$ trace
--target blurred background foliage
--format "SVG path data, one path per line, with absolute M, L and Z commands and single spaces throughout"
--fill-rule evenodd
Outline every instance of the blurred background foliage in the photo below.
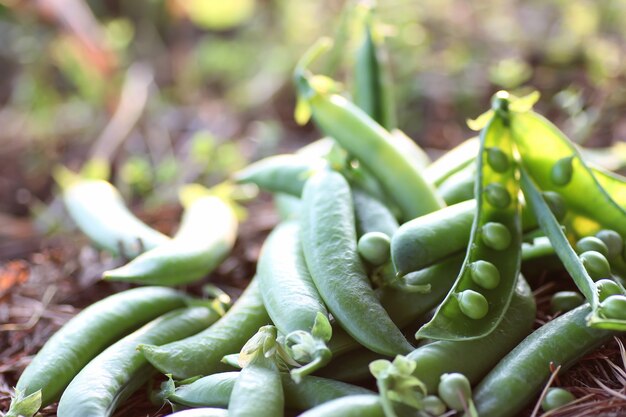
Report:
M 360 32 L 354 1 L 266 0 L 161 0 L 130 1 L 112 0 L 0 0 L 0 214 L 16 217 L 38 212 L 44 225 L 53 191 L 52 168 L 60 162 L 78 171 L 91 156 L 102 156 L 112 164 L 111 179 L 131 202 L 153 208 L 175 200 L 177 186 L 195 180 L 212 186 L 249 161 L 276 152 L 293 150 L 318 136 L 311 125 L 299 129 L 293 121 L 294 93 L 290 77 L 297 58 L 319 37 L 327 34 L 337 39 L 335 48 L 315 69 L 343 81 L 349 91 L 354 52 Z M 386 39 L 395 87 L 399 126 L 423 147 L 435 151 L 449 148 L 472 136 L 464 121 L 486 111 L 490 96 L 501 87 L 523 94 L 536 88 L 543 96 L 537 107 L 579 143 L 595 147 L 614 147 L 596 154 L 618 168 L 623 160 L 623 147 L 614 144 L 626 138 L 626 2 L 622 0 L 480 0 L 386 0 L 378 3 L 377 35 Z

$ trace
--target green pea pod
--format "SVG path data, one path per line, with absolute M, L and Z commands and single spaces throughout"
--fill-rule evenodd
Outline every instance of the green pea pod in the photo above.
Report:
M 480 417 L 505 417 L 518 415 L 535 397 L 544 385 L 554 367 L 562 366 L 562 372 L 578 361 L 579 358 L 592 351 L 611 338 L 612 332 L 591 328 L 586 325 L 586 317 L 592 312 L 588 305 L 584 305 L 552 320 L 531 334 L 497 364 L 474 390 L 473 400 Z
M 479 150 L 480 142 L 478 138 L 474 137 L 467 140 L 445 153 L 431 164 L 424 169 L 424 177 L 430 183 L 438 187 L 447 179 L 454 174 L 475 163 L 476 156 Z
M 599 300 L 597 288 L 579 257 L 569 243 L 566 237 L 528 173 L 522 168 L 521 180 L 523 193 L 535 212 L 543 231 L 549 239 L 556 253 L 579 289 L 591 306 L 592 313 L 588 318 L 589 326 L 622 331 L 626 330 L 626 321 L 618 318 L 606 317 L 599 312 Z
M 234 179 L 240 183 L 253 183 L 263 190 L 271 192 L 280 192 L 295 196 L 300 197 L 304 184 L 310 173 L 317 169 L 323 168 L 326 164 L 325 159 L 300 155 L 287 154 L 271 156 L 251 164 L 234 175 Z
M 475 198 L 474 197 L 475 179 L 476 172 L 474 163 L 451 175 L 436 188 L 439 194 L 448 205 L 452 205 Z
M 70 215 L 79 227 L 96 245 L 109 251 L 114 254 L 119 255 L 132 259 L 146 250 L 150 250 L 168 242 L 169 238 L 146 225 L 131 213 L 125 205 L 121 196 L 115 187 L 107 181 L 99 180 L 91 180 L 73 179 L 63 186 L 63 200 Z
M 300 227 L 297 222 L 292 221 L 279 224 L 270 235 L 263 246 L 257 268 L 257 272 L 264 303 L 270 318 L 281 333 L 285 335 L 285 345 L 292 358 L 305 366 L 292 370 L 292 374 L 296 380 L 328 363 L 332 355 L 325 343 L 331 338 L 331 327 L 328 317 L 328 312 L 307 268 L 299 237 Z
M 271 359 L 265 357 L 260 353 L 253 361 L 242 369 L 237 378 L 234 384 L 228 406 L 228 415 L 232 417 L 247 417 L 251 416 L 264 417 L 282 417 L 284 412 L 284 396 L 281 384 L 281 380 L 278 369 Z
M 166 417 L 228 417 L 229 415 L 228 410 L 216 408 L 198 408 L 196 409 L 192 409 L 180 411 L 169 415 Z
M 354 216 L 350 187 L 341 174 L 331 171 L 319 171 L 307 181 L 303 194 L 304 211 L 301 220 L 302 243 L 306 262 L 314 282 L 322 298 L 334 317 L 347 332 L 360 343 L 372 350 L 393 356 L 413 349 L 381 305 L 370 285 L 357 251 L 357 247 Z
M 457 372 L 466 376 L 472 385 L 477 383 L 513 348 L 530 333 L 534 322 L 536 310 L 535 302 L 530 288 L 521 275 L 518 280 L 517 287 L 510 304 L 500 324 L 487 336 L 479 339 L 464 341 L 435 341 L 419 348 L 406 356 L 417 364 L 413 374 L 425 384 L 429 393 L 436 393 L 440 378 L 443 374 Z
M 443 202 L 437 195 L 433 186 L 425 181 L 420 171 L 401 148 L 389 137 L 390 133 L 374 121 L 363 111 L 343 97 L 336 94 L 329 94 L 314 86 L 316 82 L 302 75 L 298 79 L 299 93 L 302 100 L 306 100 L 311 109 L 314 120 L 320 129 L 334 139 L 351 154 L 357 158 L 379 181 L 385 191 L 400 208 L 404 221 L 437 210 L 443 206 Z
M 539 115 L 533 112 L 526 113 L 516 114 L 512 121 L 511 128 L 522 157 L 522 162 L 525 168 L 541 190 L 559 192 L 566 202 L 568 208 L 588 219 L 588 221 L 577 221 L 571 225 L 579 236 L 592 235 L 602 228 L 612 229 L 626 237 L 626 211 L 602 187 L 589 167 L 585 164 L 578 151 L 558 128 Z
M 153 371 L 141 353 L 136 350 L 137 344 L 148 343 L 157 345 L 170 342 L 197 333 L 215 322 L 220 317 L 216 312 L 204 307 L 194 307 L 181 310 L 173 311 L 151 322 L 112 345 L 97 356 L 82 369 L 65 390 L 60 400 L 57 412 L 59 417 L 84 416 L 96 417 L 112 415 L 118 405 L 138 388 L 146 382 Z
M 354 71 L 354 80 L 355 86 L 354 90 L 355 104 L 365 111 L 370 117 L 386 129 L 390 130 L 397 126 L 393 97 L 391 77 L 385 64 L 388 58 L 384 52 L 382 42 L 373 34 L 373 17 L 371 7 L 366 13 L 364 20 L 363 40 L 357 50 Z
M 330 401 L 307 411 L 298 417 L 385 417 L 381 401 L 378 395 L 355 395 Z
M 179 341 L 160 346 L 145 344 L 139 345 L 138 348 L 152 365 L 164 373 L 171 374 L 178 379 L 184 379 L 199 375 L 205 375 L 227 369 L 227 365 L 220 362 L 223 356 L 238 351 L 253 334 L 263 325 L 269 322 L 269 318 L 263 304 L 258 284 L 258 280 L 253 278 L 248 287 L 227 313 L 211 327 L 195 335 Z
M 68 322 L 49 339 L 22 374 L 15 389 L 26 396 L 40 390 L 42 391 L 42 407 L 54 402 L 74 377 L 91 359 L 116 340 L 145 323 L 171 310 L 185 306 L 187 299 L 186 295 L 170 289 L 154 287 L 145 287 L 128 290 L 108 297 L 93 304 L 81 312 Z
M 215 269 L 231 251 L 237 235 L 238 221 L 235 213 L 230 204 L 218 197 L 212 196 L 203 196 L 192 202 L 185 212 L 178 232 L 172 240 L 156 248 L 144 253 L 129 263 L 121 267 L 107 271 L 103 275 L 104 279 L 154 285 L 178 285 L 190 283 L 202 278 Z
M 380 232 L 385 234 L 390 237 L 395 233 L 399 226 L 397 221 L 389 209 L 381 202 L 367 193 L 353 186 L 352 193 L 355 214 L 357 234 L 359 237 L 367 233 L 374 232 Z
M 282 387 L 284 392 L 285 404 L 287 408 L 298 410 L 305 410 L 335 399 L 352 395 L 373 394 L 370 390 L 357 386 L 329 379 L 312 376 L 303 376 L 299 383 L 295 383 L 288 374 L 281 373 Z M 168 401 L 188 407 L 200 407 L 204 406 L 223 407 L 227 406 L 231 393 L 239 372 L 226 372 L 206 376 L 187 385 L 182 385 L 166 397 Z
M 521 250 L 522 232 L 519 200 L 518 167 L 515 158 L 515 150 L 509 128 L 508 98 L 499 95 L 494 98 L 495 115 L 481 132 L 481 147 L 477 170 L 476 192 L 477 211 L 464 264 L 455 284 L 443 303 L 438 308 L 433 319 L 419 330 L 416 337 L 443 340 L 468 340 L 483 337 L 492 332 L 500 322 L 510 302 L 521 265 Z M 497 279 L 486 283 L 483 265 L 489 264 Z

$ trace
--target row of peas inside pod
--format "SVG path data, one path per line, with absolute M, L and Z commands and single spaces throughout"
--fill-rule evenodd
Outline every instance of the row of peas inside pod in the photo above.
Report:
M 239 185 L 228 184 L 212 189 L 188 188 L 181 198 L 186 209 L 178 233 L 170 239 L 139 221 L 125 206 L 118 192 L 106 181 L 77 178 L 65 172 L 58 173 L 66 205 L 77 225 L 97 246 L 132 260 L 104 274 L 104 278 L 150 285 L 117 293 L 83 310 L 48 341 L 20 377 L 8 416 L 32 416 L 42 407 L 58 401 L 58 416 L 108 416 L 157 372 L 167 376 L 150 397 L 155 404 L 171 406 L 175 416 L 385 416 L 514 416 L 538 400 L 546 411 L 566 405 L 575 399 L 568 391 L 552 386 L 558 373 L 626 329 L 625 261 L 623 237 L 626 233 L 626 180 L 586 163 L 580 153 L 554 125 L 531 110 L 537 95 L 520 98 L 501 92 L 494 97 L 491 110 L 470 123 L 481 134 L 431 164 L 424 152 L 396 127 L 388 80 L 372 9 L 360 9 L 363 31 L 355 65 L 355 103 L 341 94 L 340 86 L 328 77 L 313 74 L 310 67 L 332 44 L 324 39 L 305 54 L 294 72 L 298 96 L 296 119 L 303 123 L 311 119 L 326 137 L 289 155 L 273 156 L 255 163 L 233 176 L 235 184 L 251 183 L 272 194 L 282 220 L 268 237 L 259 256 L 256 274 L 233 305 L 215 289 L 215 299 L 198 299 L 171 287 L 203 280 L 228 255 L 234 244 L 241 209 L 234 203 Z M 537 306 L 530 286 L 549 269 L 549 276 L 571 276 L 570 292 L 554 294 L 551 320 L 535 329 Z

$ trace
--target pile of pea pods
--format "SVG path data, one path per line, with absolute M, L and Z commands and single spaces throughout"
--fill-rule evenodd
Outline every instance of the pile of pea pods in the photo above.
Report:
M 325 137 L 291 154 L 272 156 L 248 166 L 218 190 L 189 185 L 180 195 L 185 210 L 178 232 L 172 239 L 152 229 L 133 216 L 111 183 L 64 174 L 62 185 L 66 208 L 78 226 L 97 246 L 131 261 L 104 274 L 103 279 L 141 284 L 92 304 L 63 326 L 41 349 L 19 379 L 8 416 L 33 416 L 39 409 L 58 401 L 58 416 L 111 416 L 123 401 L 161 372 L 161 386 L 151 389 L 151 401 L 172 408 L 173 416 L 302 417 L 515 416 L 539 399 L 545 412 L 562 407 L 576 399 L 569 391 L 547 384 L 585 355 L 626 330 L 626 246 L 626 179 L 587 164 L 578 149 L 554 125 L 531 109 L 539 96 L 516 97 L 503 91 L 493 97 L 492 108 L 469 124 L 480 133 L 431 164 L 428 156 L 396 127 L 388 75 L 379 38 L 375 36 L 372 12 L 366 10 L 355 65 L 353 102 L 341 93 L 341 87 L 328 77 L 314 74 L 310 68 L 332 44 L 323 38 L 303 56 L 294 73 L 298 96 L 295 119 L 304 124 L 311 118 Z M 273 195 L 281 220 L 264 243 L 253 279 L 232 307 L 217 299 L 200 301 L 173 287 L 205 279 L 231 251 L 237 235 L 239 208 L 231 196 L 238 184 L 251 184 Z M 537 304 L 522 273 L 548 270 L 565 269 L 578 291 L 557 292 L 550 302 L 554 319 L 534 330 Z

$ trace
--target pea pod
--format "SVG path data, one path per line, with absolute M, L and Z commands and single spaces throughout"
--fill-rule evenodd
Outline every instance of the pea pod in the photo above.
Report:
M 203 196 L 192 202 L 185 212 L 179 230 L 173 240 L 143 254 L 124 266 L 105 272 L 103 276 L 106 280 L 123 281 L 143 284 L 160 285 L 178 285 L 193 282 L 205 276 L 217 267 L 230 252 L 235 242 L 238 226 L 238 220 L 230 204 L 219 197 L 211 196 Z
M 352 193 L 356 223 L 357 235 L 361 236 L 367 233 L 374 232 L 380 232 L 385 234 L 390 237 L 395 233 L 399 226 L 397 221 L 389 209 L 381 202 L 367 193 L 353 186 Z
M 184 379 L 199 375 L 205 375 L 227 369 L 227 365 L 220 363 L 223 356 L 238 351 L 253 334 L 263 325 L 269 323 L 269 318 L 263 304 L 257 279 L 253 279 L 248 287 L 227 313 L 211 327 L 193 336 L 161 346 L 146 344 L 139 345 L 138 348 L 150 363 L 162 372 L 171 374 L 178 379 Z
M 475 165 L 472 164 L 461 170 L 453 174 L 440 184 L 437 188 L 438 193 L 448 205 L 451 205 L 466 201 L 474 198 L 475 178 Z
M 517 415 L 538 393 L 550 375 L 552 367 L 561 366 L 564 371 L 585 354 L 592 351 L 611 338 L 612 332 L 588 327 L 585 319 L 591 312 L 589 305 L 584 305 L 552 320 L 531 334 L 497 364 L 474 390 L 474 400 L 478 413 L 482 417 L 504 417 Z
M 395 110 L 390 75 L 384 63 L 386 57 L 381 43 L 374 33 L 372 11 L 370 7 L 363 18 L 364 24 L 362 41 L 357 51 L 354 69 L 354 80 L 355 86 L 354 90 L 355 104 L 383 127 L 389 130 L 394 128 L 396 124 Z
M 480 142 L 478 138 L 474 137 L 467 140 L 447 152 L 424 169 L 424 176 L 428 182 L 438 187 L 448 178 L 458 172 L 475 163 L 476 156 L 479 150 Z
M 512 121 L 511 128 L 521 155 L 523 165 L 541 190 L 558 192 L 566 201 L 568 208 L 588 219 L 588 221 L 579 221 L 571 225 L 579 235 L 591 235 L 603 228 L 612 229 L 626 237 L 626 224 L 623 220 L 626 216 L 626 212 L 601 186 L 591 170 L 585 163 L 573 144 L 550 122 L 534 112 L 530 111 L 525 113 L 516 114 Z M 537 138 L 541 138 L 541 143 L 538 147 Z
M 406 357 L 416 362 L 416 368 L 412 374 L 425 384 L 429 393 L 436 393 L 440 378 L 445 373 L 457 372 L 466 376 L 472 385 L 478 383 L 497 363 L 503 357 L 525 337 L 530 333 L 535 318 L 536 308 L 534 299 L 530 288 L 521 275 L 518 280 L 517 287 L 510 304 L 501 322 L 489 335 L 479 339 L 464 341 L 436 341 L 418 348 Z
M 521 265 L 521 244 L 522 232 L 520 216 L 518 173 L 514 147 L 509 127 L 508 97 L 497 95 L 494 100 L 495 114 L 481 133 L 481 149 L 477 167 L 478 177 L 475 190 L 477 211 L 464 264 L 455 284 L 431 321 L 421 328 L 415 336 L 442 340 L 468 340 L 487 336 L 499 324 L 510 302 Z M 497 286 L 483 285 L 484 270 L 479 262 L 493 265 L 498 275 Z
M 320 171 L 308 180 L 303 193 L 304 212 L 302 216 L 301 237 L 306 262 L 314 282 L 322 298 L 334 317 L 347 332 L 360 343 L 372 350 L 392 355 L 412 350 L 412 348 L 381 305 L 369 283 L 362 264 L 358 256 L 352 199 L 349 185 L 341 174 L 331 171 Z
M 288 374 L 281 373 L 281 377 L 286 407 L 297 410 L 305 410 L 329 401 L 346 396 L 354 395 L 373 394 L 370 390 L 360 387 L 329 379 L 312 376 L 303 376 L 299 383 L 295 383 Z M 201 407 L 205 406 L 218 407 L 226 407 L 239 372 L 226 372 L 206 376 L 187 385 L 182 385 L 166 396 L 167 400 L 173 403 L 189 407 Z
M 292 370 L 292 374 L 296 380 L 326 364 L 332 355 L 325 343 L 331 338 L 331 328 L 326 307 L 313 282 L 306 265 L 299 237 L 300 229 L 298 222 L 291 221 L 283 223 L 276 227 L 264 244 L 257 267 L 257 272 L 264 304 L 272 321 L 281 333 L 285 335 L 285 344 L 293 359 L 305 366 Z
M 184 306 L 187 300 L 185 295 L 170 289 L 154 287 L 145 287 L 125 291 L 108 297 L 91 305 L 68 322 L 48 340 L 19 378 L 16 389 L 25 397 L 41 389 L 42 392 L 41 407 L 48 405 L 58 399 L 61 393 L 79 371 L 94 357 L 113 342 L 143 324 L 170 310 Z
M 420 171 L 390 137 L 390 133 L 372 119 L 361 109 L 341 96 L 324 91 L 318 78 L 306 73 L 304 66 L 314 56 L 313 52 L 307 54 L 296 70 L 296 81 L 299 97 L 299 111 L 307 105 L 315 122 L 322 131 L 333 138 L 345 149 L 362 163 L 380 182 L 386 192 L 401 209 L 403 219 L 407 220 L 437 210 L 443 206 L 443 202 L 437 195 L 433 186 L 425 181 Z
M 169 241 L 168 237 L 146 225 L 131 213 L 125 205 L 121 196 L 115 187 L 107 181 L 100 180 L 74 179 L 63 184 L 63 200 L 70 215 L 82 232 L 86 234 L 96 245 L 109 251 L 114 254 L 123 256 L 132 259 L 146 250 L 151 250 Z
M 378 395 L 355 395 L 330 401 L 307 411 L 298 417 L 385 417 L 381 401 Z
M 163 344 L 188 336 L 204 329 L 217 320 L 219 316 L 216 312 L 204 307 L 194 307 L 188 309 L 173 311 L 155 320 L 110 346 L 86 365 L 71 382 L 64 392 L 59 403 L 57 412 L 59 417 L 84 416 L 110 416 L 124 399 L 147 381 L 151 373 L 151 368 L 141 353 L 136 350 L 137 345 L 142 343 Z
M 556 253 L 579 289 L 591 306 L 592 313 L 588 319 L 590 326 L 618 330 L 626 330 L 626 321 L 621 320 L 617 317 L 606 317 L 599 313 L 599 300 L 597 288 L 582 262 L 570 244 L 548 207 L 528 173 L 522 168 L 521 178 L 522 188 L 527 199 L 535 212 L 543 231 L 549 239 Z M 598 252 L 585 252 L 589 254 Z
M 276 335 L 276 328 L 272 326 L 262 326 L 259 331 L 243 348 L 240 355 L 240 362 L 242 369 L 234 383 L 228 405 L 228 415 L 234 417 L 247 417 L 251 416 L 266 417 L 282 417 L 284 412 L 284 396 L 275 353 Z

